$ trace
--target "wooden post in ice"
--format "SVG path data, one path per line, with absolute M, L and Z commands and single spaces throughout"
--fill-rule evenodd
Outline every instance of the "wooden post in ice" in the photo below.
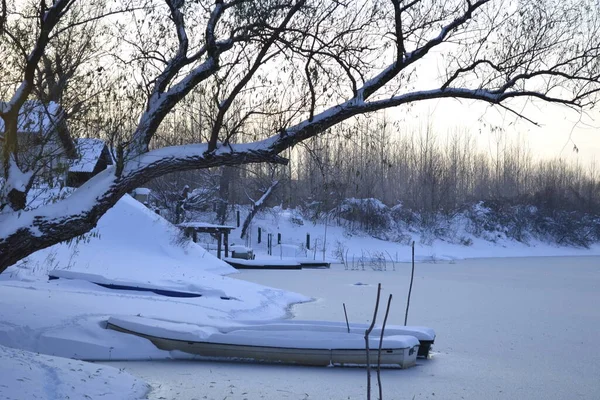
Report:
M 365 333 L 366 358 L 367 370 L 367 400 L 371 400 L 371 380 L 370 359 L 369 336 L 372 331 L 374 327 L 377 315 L 380 298 L 381 288 L 381 283 L 378 284 L 376 303 L 375 306 L 374 313 L 371 324 Z
M 413 240 L 412 245 L 412 265 L 411 278 L 410 282 L 408 295 L 407 299 L 407 303 L 405 315 L 404 325 L 406 326 L 407 324 L 407 320 L 410 303 L 410 299 L 411 295 L 413 282 L 414 278 L 415 262 L 415 251 L 414 249 L 415 243 Z
M 222 239 L 222 235 L 220 232 L 217 236 L 217 255 L 218 259 L 221 259 L 221 251 Z
M 349 322 L 348 319 L 347 312 L 346 308 L 345 303 L 343 303 L 343 306 L 345 317 L 346 322 L 347 326 L 347 330 L 349 334 L 350 332 Z
M 270 232 L 267 236 L 267 247 L 268 255 L 272 255 L 272 235 Z
M 392 299 L 392 294 L 390 294 L 388 299 L 387 306 L 382 326 L 379 345 L 378 353 L 377 372 L 377 376 L 379 392 L 379 400 L 383 400 L 382 388 L 381 377 L 381 363 L 382 347 L 385 329 L 388 317 Z

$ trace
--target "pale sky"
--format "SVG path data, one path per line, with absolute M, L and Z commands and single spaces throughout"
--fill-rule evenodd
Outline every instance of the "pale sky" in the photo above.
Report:
M 524 114 L 539 124 L 540 128 L 525 120 L 518 118 L 497 106 L 490 106 L 481 102 L 449 99 L 426 102 L 416 105 L 410 115 L 422 115 L 429 119 L 439 133 L 444 134 L 444 128 L 463 128 L 476 137 L 482 150 L 487 151 L 494 148 L 497 138 L 491 131 L 490 124 L 503 127 L 506 141 L 511 142 L 523 140 L 536 158 L 560 158 L 587 165 L 595 159 L 600 160 L 600 112 L 596 111 L 582 115 L 564 106 L 537 102 L 526 106 Z M 574 146 L 578 148 L 578 152 L 573 151 Z
M 585 165 L 592 163 L 596 159 L 600 163 L 600 108 L 583 114 L 564 105 L 548 103 L 537 99 L 512 99 L 504 104 L 519 112 L 539 124 L 539 127 L 498 106 L 493 106 L 480 101 L 460 99 L 441 99 L 415 103 L 410 107 L 410 111 L 403 107 L 386 111 L 390 116 L 396 115 L 407 123 L 414 121 L 416 126 L 423 126 L 428 122 L 432 124 L 436 132 L 442 135 L 447 130 L 465 130 L 478 139 L 481 150 L 488 151 L 495 147 L 497 139 L 490 126 L 503 127 L 506 142 L 524 141 L 535 158 L 560 158 Z M 419 63 L 415 90 L 438 88 L 446 67 L 439 51 L 435 49 Z M 573 151 L 574 146 L 578 148 L 578 152 Z

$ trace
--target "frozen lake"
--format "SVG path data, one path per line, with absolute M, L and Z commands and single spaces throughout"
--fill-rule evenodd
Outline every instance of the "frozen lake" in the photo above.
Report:
M 432 359 L 419 361 L 416 367 L 406 370 L 385 370 L 382 374 L 383 395 L 387 399 L 594 399 L 600 398 L 600 265 L 600 257 L 549 257 L 537 258 L 474 259 L 432 264 L 417 264 L 408 324 L 432 326 L 438 334 Z M 322 368 L 215 362 L 163 361 L 159 362 L 118 362 L 104 363 L 126 370 L 154 386 L 149 399 L 366 399 L 366 373 L 364 369 Z M 240 273 L 237 278 L 302 293 L 315 298 L 314 302 L 296 305 L 292 310 L 294 318 L 344 320 L 342 303 L 346 304 L 352 322 L 369 322 L 372 316 L 377 284 L 382 282 L 382 307 L 391 293 L 394 297 L 389 323 L 403 324 L 410 273 L 410 264 L 397 264 L 394 271 L 390 264 L 385 271 L 362 270 L 350 271 L 337 264 L 329 270 L 276 271 L 253 270 Z M 375 383 L 372 398 L 377 398 L 377 388 Z

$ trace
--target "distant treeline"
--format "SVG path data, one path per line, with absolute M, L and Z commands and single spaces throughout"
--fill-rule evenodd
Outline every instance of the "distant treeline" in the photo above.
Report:
M 374 123 L 372 128 L 366 120 L 352 126 L 341 127 L 327 136 L 320 137 L 298 149 L 289 199 L 291 205 L 300 205 L 307 200 L 323 202 L 330 206 L 339 205 L 345 198 L 375 198 L 390 206 L 401 203 L 406 208 L 420 212 L 435 212 L 454 213 L 466 204 L 483 201 L 512 205 L 524 204 L 546 209 L 576 211 L 595 214 L 600 213 L 600 172 L 594 164 L 581 166 L 558 159 L 552 160 L 535 159 L 530 151 L 521 143 L 513 143 L 501 139 L 487 152 L 479 151 L 473 136 L 463 132 L 437 133 L 429 126 L 423 132 L 391 133 L 395 128 L 384 122 Z
M 559 159 L 547 160 L 535 158 L 525 144 L 504 140 L 500 132 L 495 146 L 484 152 L 479 149 L 473 136 L 464 132 L 436 132 L 429 126 L 418 132 L 403 132 L 397 124 L 379 120 L 363 119 L 352 124 L 340 125 L 327 134 L 309 141 L 286 154 L 291 160 L 290 166 L 278 167 L 259 164 L 237 169 L 226 167 L 216 170 L 186 172 L 162 178 L 152 183 L 157 198 L 162 198 L 165 207 L 170 208 L 180 199 L 184 184 L 190 187 L 182 209 L 217 212 L 216 222 L 227 221 L 226 209 L 230 213 L 237 204 L 248 204 L 262 195 L 274 180 L 280 181 L 275 193 L 266 204 L 301 209 L 304 218 L 316 221 L 326 217 L 351 229 L 358 229 L 399 241 L 407 238 L 406 232 L 416 230 L 429 236 L 469 242 L 455 235 L 461 231 L 490 240 L 506 237 L 525 242 L 532 237 L 568 245 L 587 246 L 600 240 L 600 172 L 594 164 L 581 165 Z

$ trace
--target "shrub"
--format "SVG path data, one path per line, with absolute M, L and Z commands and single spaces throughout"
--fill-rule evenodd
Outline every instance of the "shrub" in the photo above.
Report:
M 352 230 L 358 228 L 365 231 L 370 234 L 377 234 L 389 228 L 391 224 L 390 211 L 388 207 L 379 200 L 371 198 L 361 199 L 351 198 L 343 201 L 342 204 L 335 209 L 335 213 L 338 219 L 342 219 L 346 222 L 346 226 Z

